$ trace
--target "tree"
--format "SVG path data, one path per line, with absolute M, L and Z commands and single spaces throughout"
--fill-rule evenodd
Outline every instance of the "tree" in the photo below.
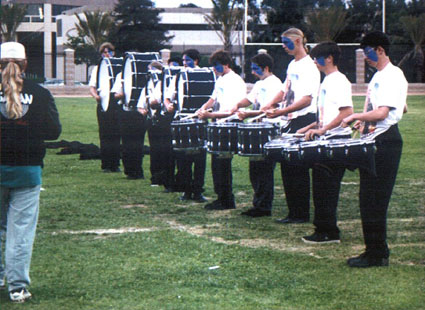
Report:
M 422 45 L 425 40 L 425 12 L 419 16 L 404 16 L 400 18 L 400 22 L 402 23 L 403 27 L 410 38 L 414 44 L 413 50 L 406 54 L 399 63 L 398 66 L 402 66 L 405 61 L 410 58 L 413 58 L 415 63 L 415 78 L 416 82 L 422 82 L 422 79 L 424 71 L 424 54 L 422 49 Z
M 108 13 L 97 11 L 91 12 L 85 11 L 82 16 L 75 14 L 78 21 L 76 25 L 77 36 L 69 36 L 68 41 L 65 45 L 75 50 L 75 64 L 87 64 L 86 75 L 88 78 L 88 68 L 93 65 L 97 64 L 99 60 L 99 55 L 98 50 L 101 44 L 105 42 L 113 25 L 113 21 L 110 14 Z
M 12 41 L 16 41 L 16 31 L 19 26 L 23 21 L 27 11 L 27 6 L 18 4 L 9 4 L 5 5 L 0 5 L 0 28 L 2 37 L 5 42 Z
M 242 3 L 240 0 L 211 0 L 213 5 L 212 13 L 210 15 L 206 14 L 205 19 L 208 23 L 212 29 L 214 29 L 219 36 L 224 45 L 224 49 L 230 52 L 232 51 L 232 43 L 234 39 L 235 31 L 242 29 L 243 17 L 243 10 L 237 5 Z
M 134 51 L 145 52 L 158 51 L 164 48 L 169 48 L 167 42 L 173 37 L 166 34 L 167 29 L 159 23 L 160 19 L 159 14 L 162 10 L 154 8 L 152 1 L 148 0 L 119 0 L 115 7 L 113 16 L 115 21 L 116 27 L 114 32 L 110 34 L 110 40 L 119 51 Z
M 347 24 L 347 11 L 342 7 L 332 7 L 328 8 L 322 8 L 316 9 L 307 16 L 308 24 L 311 30 L 314 34 L 314 38 L 316 42 L 329 41 L 335 41 L 339 34 L 340 34 Z

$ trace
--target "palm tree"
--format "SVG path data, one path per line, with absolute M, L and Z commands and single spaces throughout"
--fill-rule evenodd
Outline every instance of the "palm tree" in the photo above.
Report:
M 347 11 L 342 7 L 332 7 L 328 8 L 322 8 L 316 9 L 311 13 L 307 17 L 308 24 L 313 32 L 315 33 L 315 42 L 330 41 L 335 41 L 338 36 L 346 26 L 348 21 L 347 16 Z
M 68 41 L 65 45 L 75 50 L 75 64 L 86 64 L 86 77 L 88 77 L 88 70 L 90 66 L 97 64 L 99 57 L 98 50 L 101 44 L 105 42 L 113 25 L 113 21 L 111 15 L 108 13 L 97 11 L 91 12 L 87 11 L 83 12 L 83 16 L 76 14 L 75 15 L 78 21 L 76 28 L 78 35 L 76 36 L 69 36 Z
M 208 23 L 212 29 L 214 29 L 220 38 L 223 43 L 225 50 L 231 52 L 232 48 L 232 42 L 235 34 L 235 30 L 239 29 L 242 25 L 243 19 L 243 10 L 236 6 L 242 2 L 239 0 L 211 0 L 213 5 L 212 15 L 205 15 L 205 19 Z
M 109 33 L 113 25 L 113 21 L 111 15 L 108 13 L 98 11 L 90 12 L 87 11 L 82 14 L 84 14 L 84 18 L 80 17 L 80 15 L 76 14 L 75 15 L 78 20 L 78 24 L 76 24 L 76 28 L 79 36 L 84 38 L 87 45 L 91 45 L 97 51 L 100 45 L 106 41 Z
M 12 4 L 8 4 L 0 6 L 0 28 L 2 37 L 5 42 L 12 41 L 16 41 L 17 37 L 16 36 L 17 32 L 16 31 L 19 26 L 23 21 L 27 11 L 27 5 Z
M 398 64 L 399 67 L 403 65 L 403 63 L 412 57 L 415 62 L 415 82 L 422 82 L 422 79 L 424 71 L 424 53 L 422 49 L 422 44 L 425 40 L 425 13 L 418 16 L 404 16 L 400 18 L 400 22 L 401 22 L 405 31 L 410 37 L 414 44 L 414 48 L 404 56 Z

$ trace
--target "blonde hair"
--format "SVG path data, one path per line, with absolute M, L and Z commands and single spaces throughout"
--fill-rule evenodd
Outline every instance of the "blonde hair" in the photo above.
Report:
M 282 35 L 285 36 L 294 36 L 298 37 L 302 39 L 302 43 L 304 48 L 307 53 L 308 51 L 307 45 L 307 40 L 303 33 L 300 29 L 296 28 L 290 28 L 285 31 L 284 31 Z
M 19 59 L 7 60 L 7 59 L 1 61 L 2 86 L 3 92 L 6 98 L 6 110 L 7 114 L 10 119 L 17 119 L 22 117 L 23 112 L 23 108 L 21 103 L 20 94 L 22 90 L 23 86 L 23 82 L 22 73 L 24 69 L 25 65 L 25 60 L 17 60 Z

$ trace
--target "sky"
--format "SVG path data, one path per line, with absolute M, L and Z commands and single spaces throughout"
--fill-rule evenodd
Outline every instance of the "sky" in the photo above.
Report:
M 191 3 L 195 4 L 200 7 L 209 8 L 213 7 L 212 6 L 211 0 L 153 0 L 154 3 L 157 8 L 163 7 L 161 8 L 170 7 L 179 7 L 180 4 L 184 4 Z

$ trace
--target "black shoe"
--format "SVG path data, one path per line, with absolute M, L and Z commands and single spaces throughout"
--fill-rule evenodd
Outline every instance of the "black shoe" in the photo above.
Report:
M 256 208 L 252 208 L 248 210 L 241 213 L 241 215 L 249 216 L 252 217 L 256 217 L 271 216 L 271 211 L 269 210 L 263 210 Z
M 323 232 L 315 232 L 314 234 L 307 236 L 302 237 L 302 239 L 305 243 L 314 244 L 319 244 L 336 243 L 340 243 L 340 239 L 338 235 L 333 235 Z
M 276 223 L 285 224 L 297 224 L 306 223 L 310 221 L 306 219 L 302 219 L 292 218 L 287 217 L 283 219 L 278 219 L 277 218 Z
M 192 195 L 190 194 L 192 193 L 185 192 L 179 199 L 182 201 L 186 201 L 190 200 Z
M 111 171 L 108 171 L 112 173 L 116 173 L 121 172 L 121 169 L 119 167 L 115 167 L 115 168 L 108 169 Z
M 379 257 L 375 257 L 366 252 L 365 252 L 360 255 L 356 257 L 348 258 L 347 263 L 349 267 L 362 268 L 374 267 L 387 266 L 389 265 L 389 258 Z
M 208 201 L 205 196 L 204 196 L 201 194 L 193 194 L 192 200 L 199 203 L 203 203 Z

